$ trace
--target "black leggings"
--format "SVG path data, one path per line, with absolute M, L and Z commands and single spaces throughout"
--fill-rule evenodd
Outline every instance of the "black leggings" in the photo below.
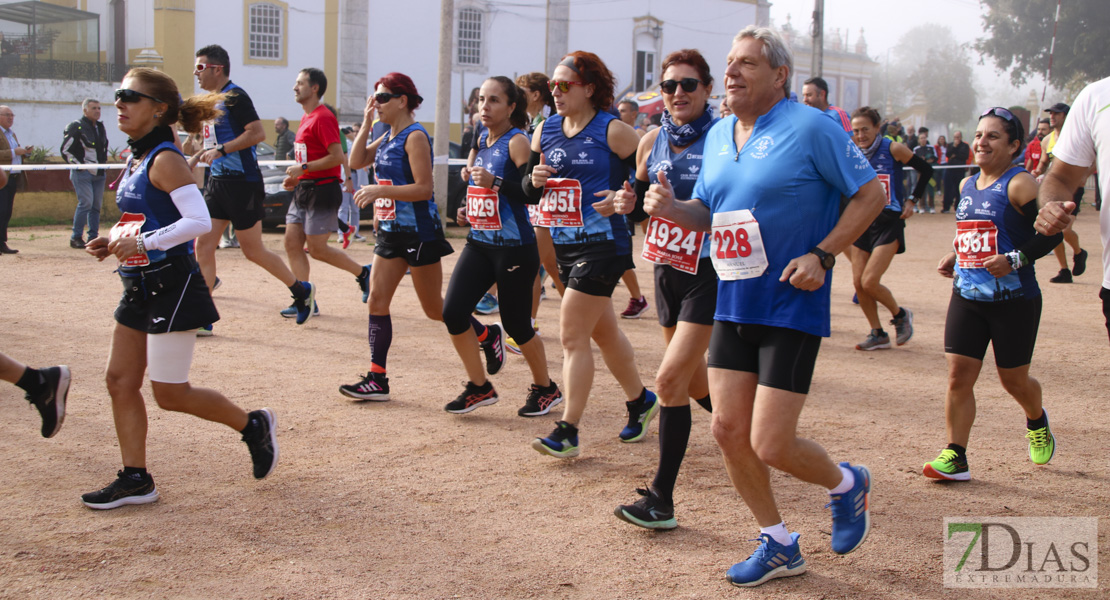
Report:
M 465 332 L 471 325 L 470 316 L 479 301 L 495 282 L 498 286 L 498 300 L 503 328 L 520 345 L 527 343 L 535 335 L 531 323 L 532 291 L 539 267 L 539 255 L 535 244 L 513 247 L 494 247 L 468 242 L 463 249 L 452 273 L 444 302 L 443 319 L 451 335 L 458 335 Z

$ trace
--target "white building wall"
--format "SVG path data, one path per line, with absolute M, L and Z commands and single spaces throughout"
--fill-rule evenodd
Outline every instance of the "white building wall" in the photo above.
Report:
M 81 103 L 84 98 L 90 97 L 99 99 L 102 106 L 102 117 L 107 132 L 110 148 L 125 148 L 127 136 L 120 132 L 117 126 L 117 113 L 112 99 L 116 85 L 110 83 L 62 81 L 58 80 L 3 78 L 3 86 L 0 95 L 0 103 L 11 107 L 15 115 L 13 128 L 22 144 L 50 148 L 54 155 L 58 155 L 66 125 L 82 116 Z

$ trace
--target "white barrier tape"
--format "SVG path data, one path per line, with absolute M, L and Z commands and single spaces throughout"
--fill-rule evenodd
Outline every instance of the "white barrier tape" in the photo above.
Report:
M 448 155 L 437 155 L 433 157 L 433 166 L 438 165 L 442 165 L 449 164 L 449 159 Z
M 127 163 L 113 163 L 109 164 L 34 164 L 10 165 L 0 165 L 0 170 L 16 172 L 29 171 L 54 171 L 77 170 L 118 170 L 123 168 Z M 270 166 L 279 167 L 295 165 L 296 161 L 286 160 L 284 161 L 259 161 L 258 164 L 263 167 Z

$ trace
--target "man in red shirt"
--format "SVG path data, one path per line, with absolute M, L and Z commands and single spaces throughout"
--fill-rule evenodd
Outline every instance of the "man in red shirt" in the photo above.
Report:
M 320 101 L 327 88 L 327 77 L 320 69 L 306 68 L 300 72 L 293 89 L 296 101 L 301 105 L 305 113 L 296 134 L 293 153 L 296 164 L 288 167 L 283 187 L 295 191 L 286 217 L 286 228 L 284 242 L 291 268 L 298 280 L 309 281 L 310 265 L 304 250 L 306 243 L 310 257 L 354 274 L 362 292 L 362 301 L 366 303 L 369 293 L 369 266 L 360 266 L 343 251 L 326 244 L 330 234 L 338 229 L 337 210 L 342 202 L 341 169 L 344 160 L 337 118 Z
M 1041 142 L 1051 129 L 1049 119 L 1041 118 L 1038 123 L 1036 133 L 1032 140 L 1029 143 L 1026 150 L 1024 165 L 1027 171 L 1032 173 L 1037 167 L 1041 159 L 1042 151 L 1042 146 Z

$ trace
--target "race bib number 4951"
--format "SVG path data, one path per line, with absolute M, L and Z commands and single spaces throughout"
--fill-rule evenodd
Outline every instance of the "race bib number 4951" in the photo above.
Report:
M 380 221 L 391 221 L 396 219 L 396 207 L 394 199 L 384 198 L 376 198 L 374 205 L 376 218 Z M 393 185 L 390 179 L 377 178 L 377 185 L 389 186 Z
M 997 228 L 993 222 L 988 220 L 966 220 L 957 222 L 957 232 L 954 244 L 957 255 L 957 263 L 962 268 L 984 268 L 984 262 L 987 258 L 998 254 L 997 239 Z
M 550 178 L 546 182 L 543 196 L 539 204 L 539 215 L 535 225 L 542 227 L 582 227 L 584 223 L 582 212 L 582 189 L 579 181 L 575 179 L 559 178 Z
M 641 258 L 653 263 L 669 265 L 680 271 L 696 275 L 705 235 L 699 232 L 690 231 L 671 221 L 658 217 L 652 217 L 649 222 Z
M 750 211 L 746 209 L 713 214 L 712 231 L 711 259 L 720 280 L 742 280 L 761 276 L 768 267 L 768 261 L 762 240 L 758 223 Z
M 124 212 L 121 216 L 119 222 L 111 228 L 109 237 L 110 241 L 115 241 L 122 238 L 131 237 L 136 237 L 140 234 L 146 219 L 145 215 L 138 213 L 134 213 Z M 151 263 L 147 254 L 136 254 L 126 259 L 122 262 L 122 266 L 131 267 L 137 267 L 146 266 Z
M 499 210 L 499 202 L 498 193 L 491 189 L 477 186 L 468 186 L 466 200 L 466 212 L 467 220 L 473 230 L 500 230 L 502 226 Z

